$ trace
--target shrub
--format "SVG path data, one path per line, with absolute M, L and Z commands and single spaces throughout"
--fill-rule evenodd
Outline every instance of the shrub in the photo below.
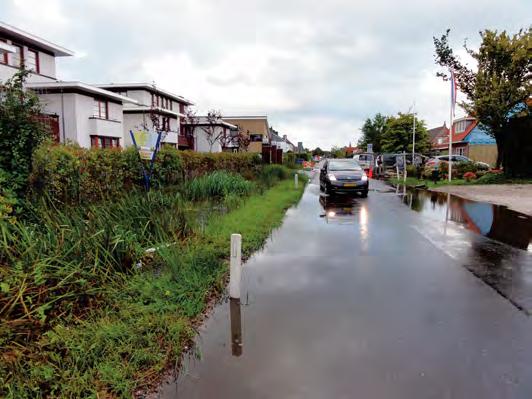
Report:
M 286 166 L 274 164 L 264 166 L 259 176 L 260 180 L 265 186 L 270 187 L 276 183 L 281 180 L 287 179 L 292 173 Z
M 29 74 L 28 70 L 22 69 L 10 79 L 0 85 L 0 170 L 10 177 L 2 185 L 4 189 L 8 189 L 19 197 L 23 196 L 26 190 L 31 169 L 33 153 L 38 146 L 48 138 L 49 132 L 38 119 L 41 109 L 38 98 L 31 90 L 24 89 L 24 82 Z
M 476 175 L 474 172 L 467 172 L 463 174 L 463 179 L 467 181 L 468 182 L 472 181 L 472 180 L 476 179 L 477 176 Z
M 252 191 L 254 187 L 253 183 L 244 179 L 242 176 L 221 171 L 217 171 L 210 174 L 194 179 L 187 184 L 184 190 L 184 195 L 188 198 L 195 201 L 199 201 L 211 199 L 224 198 L 230 195 L 237 195 L 242 196 L 249 195 Z
M 287 153 L 283 155 L 283 164 L 288 167 L 291 168 L 295 168 L 296 164 L 296 156 L 294 153 L 290 152 Z
M 78 204 L 91 203 L 107 199 L 118 198 L 128 191 L 143 187 L 143 180 L 141 162 L 135 149 L 130 147 L 122 151 L 115 149 L 84 149 L 74 145 L 43 145 L 35 152 L 32 171 L 29 181 L 30 185 L 29 195 L 33 201 L 45 197 L 56 203 L 69 204 Z M 160 188 L 181 184 L 194 178 L 219 170 L 241 174 L 250 179 L 255 177 L 260 170 L 261 160 L 257 154 L 249 153 L 198 153 L 187 151 L 179 151 L 173 148 L 163 147 L 155 160 L 152 186 Z
M 502 184 L 506 182 L 507 182 L 507 178 L 501 173 L 492 173 L 488 172 L 482 176 L 478 179 L 477 179 L 476 183 L 481 184 Z
M 473 162 L 459 162 L 457 163 L 453 163 L 453 168 L 455 168 L 459 177 L 463 177 L 467 172 L 475 173 L 480 169 L 479 165 Z

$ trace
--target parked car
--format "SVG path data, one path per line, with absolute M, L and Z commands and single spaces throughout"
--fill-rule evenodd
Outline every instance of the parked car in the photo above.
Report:
M 451 163 L 458 163 L 463 162 L 476 164 L 479 168 L 487 170 L 490 168 L 489 164 L 482 162 L 472 160 L 466 156 L 460 155 L 451 155 Z M 426 162 L 426 166 L 431 166 L 437 169 L 440 163 L 449 161 L 449 155 L 442 155 L 431 158 Z
M 369 186 L 368 177 L 358 162 L 352 159 L 327 159 L 324 163 L 320 172 L 320 189 L 326 193 L 330 194 L 343 192 L 344 193 L 359 193 L 365 198 L 368 194 Z
M 375 154 L 371 153 L 359 153 L 361 154 L 356 154 L 353 156 L 353 160 L 354 160 L 366 171 L 375 166 Z

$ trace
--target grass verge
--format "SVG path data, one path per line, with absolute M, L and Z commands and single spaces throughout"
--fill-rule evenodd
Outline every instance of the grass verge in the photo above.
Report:
M 11 398 L 71 397 L 120 397 L 129 398 L 136 389 L 149 386 L 157 381 L 162 371 L 177 360 L 194 334 L 194 321 L 203 313 L 210 298 L 221 293 L 226 272 L 230 234 L 237 232 L 243 234 L 243 252 L 246 257 L 261 247 L 273 228 L 280 225 L 286 209 L 298 201 L 303 191 L 303 184 L 296 190 L 291 180 L 284 180 L 262 194 L 256 194 L 241 202 L 239 207 L 224 215 L 219 214 L 210 218 L 202 230 L 174 246 L 166 247 L 154 255 L 151 269 L 130 274 L 101 288 L 107 299 L 104 306 L 91 310 L 82 318 L 57 323 L 37 340 L 23 348 L 9 346 L 9 342 L 1 342 L 2 364 L 0 368 L 0 396 Z

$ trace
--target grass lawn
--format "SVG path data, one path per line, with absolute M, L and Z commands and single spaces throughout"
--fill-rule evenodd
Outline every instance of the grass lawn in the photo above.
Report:
M 166 368 L 176 363 L 195 333 L 195 324 L 211 299 L 221 295 L 224 289 L 224 278 L 228 270 L 229 242 L 231 233 L 241 233 L 243 237 L 243 255 L 247 256 L 261 247 L 272 230 L 281 224 L 286 209 L 298 202 L 304 189 L 304 183 L 295 190 L 293 181 L 289 179 L 281 182 L 261 194 L 254 194 L 244 200 L 233 210 L 225 214 L 208 215 L 207 223 L 178 244 L 157 251 L 144 270 L 122 275 L 101 289 L 107 299 L 100 307 L 90 308 L 84 316 L 57 322 L 37 340 L 24 347 L 8 346 L 8 342 L 0 342 L 3 357 L 0 367 L 0 396 L 12 398 L 65 397 L 82 397 L 103 398 L 111 397 L 130 398 L 135 390 L 145 388 L 156 382 Z

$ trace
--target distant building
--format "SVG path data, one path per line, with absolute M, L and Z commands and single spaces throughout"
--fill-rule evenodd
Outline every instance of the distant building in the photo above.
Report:
M 123 126 L 124 146 L 132 145 L 130 131 L 143 128 L 152 129 L 156 128 L 162 132 L 162 144 L 176 148 L 194 150 L 194 143 L 191 136 L 187 136 L 182 127 L 185 121 L 186 113 L 188 109 L 193 103 L 183 97 L 159 88 L 153 84 L 147 83 L 115 83 L 111 84 L 101 84 L 97 87 L 134 99 L 136 103 L 124 105 L 124 122 Z M 158 126 L 153 126 L 155 121 Z
M 271 144 L 276 146 L 277 148 L 281 148 L 284 153 L 289 152 L 295 152 L 296 148 L 294 144 L 290 142 L 290 141 L 287 136 L 287 135 L 280 136 L 278 131 L 274 130 L 276 129 L 270 128 L 270 136 Z
M 238 150 L 238 146 L 233 139 L 234 135 L 237 131 L 237 126 L 229 123 L 222 118 L 218 118 L 215 120 L 210 119 L 206 116 L 195 116 L 193 121 L 189 120 L 184 123 L 184 129 L 189 137 L 193 137 L 194 141 L 194 149 L 199 152 L 220 152 L 225 151 L 230 152 Z M 212 147 L 209 141 L 209 133 L 212 137 Z
M 251 141 L 248 147 L 248 152 L 262 153 L 263 144 L 270 144 L 270 137 L 269 126 L 267 116 L 228 116 L 223 118 L 224 121 L 232 125 L 238 126 L 244 133 L 248 133 Z
M 497 159 L 497 148 L 495 139 L 486 132 L 474 117 L 464 117 L 453 121 L 452 153 L 456 155 L 463 155 L 468 157 L 475 161 L 479 161 L 494 165 Z M 431 139 L 432 149 L 433 153 L 439 155 L 448 154 L 449 144 L 449 130 L 445 125 L 435 128 L 429 130 L 429 135 Z
M 304 153 L 305 151 L 303 145 L 303 143 L 302 142 L 298 142 L 297 149 L 297 153 Z

